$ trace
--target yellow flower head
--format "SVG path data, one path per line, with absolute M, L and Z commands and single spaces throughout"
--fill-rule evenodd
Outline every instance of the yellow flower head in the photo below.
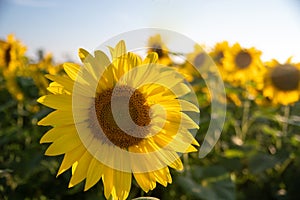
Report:
M 13 34 L 11 34 L 7 36 L 7 41 L 0 41 L 0 68 L 9 68 L 10 71 L 14 71 L 18 68 L 23 67 L 23 63 L 22 63 L 24 60 L 26 49 L 26 47 L 21 44 L 21 42 L 15 39 Z
M 11 48 L 10 44 L 5 41 L 1 40 L 0 41 L 0 69 L 5 67 L 6 65 L 7 67 L 11 59 L 10 52 Z
M 212 62 L 210 58 L 204 50 L 199 44 L 195 44 L 193 52 L 187 54 L 186 57 L 186 61 L 181 67 L 180 65 L 179 72 L 180 72 L 184 75 L 189 82 L 191 82 L 195 80 L 200 78 L 200 75 L 203 77 L 201 78 L 206 78 L 208 70 L 210 70 L 210 65 L 211 67 Z M 200 74 L 199 73 L 200 71 L 202 73 Z
M 102 179 L 104 187 L 105 198 L 126 199 L 129 193 L 133 176 L 141 188 L 147 192 L 155 188 L 157 182 L 165 186 L 172 181 L 168 166 L 181 171 L 183 167 L 178 154 L 196 151 L 195 145 L 199 145 L 189 130 L 198 128 L 197 124 L 187 115 L 185 111 L 199 112 L 198 107 L 181 97 L 191 92 L 184 82 L 184 78 L 172 68 L 157 65 L 158 58 L 156 53 L 151 53 L 143 60 L 135 54 L 126 51 L 125 43 L 121 40 L 114 48 L 110 48 L 112 61 L 101 51 L 95 51 L 93 56 L 83 49 L 78 52 L 83 63 L 82 67 L 72 63 L 65 63 L 64 68 L 68 76 L 48 75 L 47 77 L 53 81 L 48 89 L 54 94 L 40 97 L 39 102 L 56 110 L 40 121 L 38 125 L 53 126 L 41 139 L 41 143 L 52 143 L 46 151 L 46 155 L 55 155 L 64 154 L 64 158 L 58 172 L 60 174 L 72 167 L 72 176 L 69 184 L 70 188 L 85 179 L 85 191 Z
M 273 103 L 278 104 L 286 105 L 294 103 L 299 100 L 300 88 L 300 63 L 292 63 L 290 58 L 283 64 L 280 63 L 275 59 L 270 62 L 266 63 L 268 70 L 265 76 L 265 81 L 263 91 L 264 96 L 269 98 Z
M 224 42 L 216 43 L 215 45 L 211 52 L 209 54 L 216 64 L 216 65 L 220 67 L 221 66 L 223 65 L 223 61 L 225 53 L 226 52 L 229 50 L 229 45 L 227 41 L 222 41 Z
M 20 41 L 17 40 L 13 37 L 15 36 L 11 34 L 7 36 L 7 41 L 0 41 L 0 69 L 3 73 L 3 75 L 6 81 L 6 87 L 11 95 L 16 99 L 20 101 L 24 100 L 24 95 L 19 86 L 16 80 L 17 76 L 22 74 L 24 72 L 26 61 L 25 55 L 26 49 L 26 47 L 22 45 Z
M 209 57 L 204 50 L 199 44 L 196 44 L 194 47 L 194 51 L 191 53 L 187 54 L 187 56 L 186 57 L 188 62 L 193 66 L 195 67 L 192 67 L 194 69 L 194 73 L 196 73 L 196 72 L 195 68 L 205 68 L 205 69 L 209 67 L 211 63 L 211 61 Z
M 260 60 L 261 51 L 257 50 L 253 47 L 248 49 L 242 48 L 237 42 L 227 51 L 225 53 L 223 60 L 223 66 L 222 75 L 225 81 L 229 81 L 232 85 L 245 87 L 253 96 L 257 92 L 253 92 L 257 89 L 259 90 L 262 89 L 263 83 L 263 78 L 264 68 L 261 59 Z
M 172 61 L 169 56 L 169 51 L 167 47 L 163 41 L 162 40 L 160 34 L 158 34 L 149 38 L 148 43 L 149 50 L 148 53 L 152 52 L 156 52 L 158 55 L 158 63 L 167 66 L 172 64 Z

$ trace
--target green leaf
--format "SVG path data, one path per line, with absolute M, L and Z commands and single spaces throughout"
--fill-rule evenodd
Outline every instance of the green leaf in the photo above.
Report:
M 249 162 L 249 168 L 250 172 L 254 174 L 258 174 L 263 172 L 266 170 L 274 167 L 278 161 L 275 156 L 273 156 L 266 154 L 260 153 L 258 153 L 250 157 Z
M 184 190 L 186 194 L 188 194 L 193 198 L 206 200 L 210 200 L 212 199 L 217 200 L 221 200 L 225 199 L 227 200 L 231 200 L 235 199 L 235 186 L 230 177 L 230 174 L 226 170 L 226 169 L 220 166 L 201 167 L 197 166 L 191 166 L 192 177 L 178 177 L 177 181 L 180 187 Z

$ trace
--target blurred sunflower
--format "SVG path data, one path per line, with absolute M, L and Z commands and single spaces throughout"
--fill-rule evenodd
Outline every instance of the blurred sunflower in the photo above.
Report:
M 176 68 L 175 68 L 178 72 L 184 76 L 187 81 L 191 83 L 191 81 L 192 83 L 194 79 L 194 75 L 191 72 L 191 70 L 193 70 L 192 68 L 185 63 L 186 64 L 176 66 Z
M 208 57 L 200 45 L 196 44 L 194 47 L 194 51 L 186 55 L 186 62 L 179 66 L 177 69 L 180 73 L 184 75 L 184 76 L 188 82 L 192 82 L 196 79 L 200 78 L 199 75 L 200 77 L 198 70 L 195 68 L 203 68 L 208 58 L 206 57 Z M 195 86 L 194 90 L 195 88 L 198 92 L 198 86 Z
M 265 76 L 265 81 L 263 91 L 264 96 L 269 98 L 273 103 L 278 104 L 286 105 L 294 103 L 299 100 L 300 88 L 300 63 L 292 63 L 290 58 L 283 64 L 279 63 L 276 59 L 266 63 L 267 68 L 268 68 L 267 72 Z
M 169 56 L 169 51 L 167 47 L 163 42 L 160 33 L 149 38 L 148 43 L 149 50 L 148 53 L 152 52 L 156 52 L 158 56 L 158 63 L 164 65 L 168 66 L 172 64 L 172 61 Z
M 211 63 L 211 61 L 209 57 L 204 50 L 203 47 L 198 44 L 197 43 L 194 47 L 194 51 L 191 53 L 187 54 L 186 58 L 188 62 L 186 67 L 190 69 L 190 73 L 196 76 L 199 74 L 198 72 L 195 68 L 199 69 L 201 68 L 204 73 L 206 73 L 209 69 L 209 67 Z M 205 75 L 204 74 L 200 74 L 203 75 Z
M 0 69 L 3 68 L 9 64 L 11 56 L 10 57 L 10 52 L 11 48 L 9 43 L 5 41 L 1 40 L 0 41 Z
M 35 64 L 30 64 L 27 69 L 25 74 L 24 75 L 32 78 L 39 90 L 39 94 L 42 95 L 48 94 L 47 93 L 47 88 L 49 83 L 47 79 L 45 78 L 44 74 L 47 73 L 51 74 L 52 75 L 56 75 L 60 73 L 63 69 L 62 65 L 56 65 L 54 64 L 52 54 L 48 54 L 45 56 L 43 56 L 39 62 Z
M 11 34 L 7 36 L 7 40 L 5 41 L 0 41 L 0 66 L 2 67 L 9 68 L 10 71 L 14 71 L 18 68 L 19 69 L 25 66 L 23 64 L 25 57 L 26 48 L 20 41 L 16 40 L 13 34 Z
M 209 54 L 214 61 L 218 67 L 224 66 L 223 65 L 223 61 L 225 53 L 225 52 L 229 50 L 229 45 L 227 41 L 223 41 L 223 42 L 216 43 L 214 47 L 210 52 Z
M 21 101 L 24 99 L 24 95 L 17 83 L 17 77 L 23 73 L 25 68 L 26 60 L 25 54 L 26 50 L 26 47 L 22 45 L 20 41 L 17 40 L 13 37 L 15 36 L 11 34 L 7 36 L 7 41 L 0 41 L 0 68 L 6 81 L 6 87 L 9 92 L 13 97 L 19 101 Z
M 240 86 L 247 87 L 250 82 L 254 84 L 256 88 L 261 89 L 263 85 L 263 66 L 262 62 L 260 58 L 261 55 L 261 51 L 257 50 L 253 47 L 248 49 L 242 48 L 237 42 L 228 50 L 230 51 L 225 51 L 224 57 L 223 59 L 224 73 L 222 74 L 224 79 L 229 82 L 235 86 Z
M 52 143 L 44 154 L 53 156 L 65 153 L 58 175 L 72 167 L 72 176 L 69 184 L 70 188 L 86 178 L 84 190 L 88 190 L 102 178 L 105 198 L 126 199 L 130 190 L 132 178 L 132 173 L 139 186 L 146 192 L 155 188 L 157 182 L 165 186 L 172 181 L 168 166 L 181 171 L 183 166 L 178 154 L 196 151 L 195 145 L 199 145 L 189 131 L 191 129 L 197 129 L 198 125 L 183 111 L 199 112 L 198 107 L 180 98 L 191 91 L 183 81 L 183 77 L 171 68 L 156 65 L 158 58 L 157 53 L 151 53 L 142 61 L 140 57 L 130 52 L 126 53 L 125 43 L 121 40 L 114 48 L 110 48 L 113 62 L 101 51 L 95 51 L 95 56 L 90 55 L 87 51 L 80 49 L 79 55 L 85 67 L 70 63 L 64 64 L 64 68 L 68 76 L 58 76 L 48 75 L 47 77 L 53 81 L 48 89 L 54 95 L 47 95 L 39 98 L 38 102 L 57 110 L 51 113 L 37 124 L 54 127 L 41 138 L 41 143 Z

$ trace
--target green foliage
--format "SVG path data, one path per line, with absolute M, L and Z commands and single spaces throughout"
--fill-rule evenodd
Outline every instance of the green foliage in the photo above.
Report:
M 233 101 L 228 101 L 226 120 L 221 137 L 214 149 L 207 157 L 199 160 L 197 152 L 183 157 L 185 168 L 183 172 L 172 171 L 173 183 L 166 188 L 158 184 L 156 189 L 146 194 L 133 182 L 129 199 L 137 198 L 137 200 L 158 198 L 163 199 L 190 199 L 215 200 L 275 199 L 280 200 L 300 199 L 298 188 L 300 184 L 300 119 L 298 115 L 300 108 L 300 102 L 288 107 L 272 106 L 260 106 L 253 101 L 243 97 L 243 90 L 239 88 L 230 88 L 230 92 L 236 93 L 242 101 L 242 106 L 236 106 Z M 70 176 L 70 171 L 56 178 L 56 174 L 63 157 L 48 157 L 43 155 L 47 146 L 39 144 L 40 137 L 50 128 L 36 126 L 37 121 L 47 115 L 51 110 L 36 103 L 36 100 L 39 96 L 39 90 L 32 79 L 27 77 L 17 77 L 17 83 L 26 97 L 24 101 L 18 101 L 13 98 L 5 86 L 5 80 L 0 72 L 0 191 L 0 199 L 77 199 L 104 199 L 102 183 L 99 183 L 87 192 L 83 192 L 83 183 L 68 189 L 68 183 Z M 197 93 L 201 108 L 200 129 L 196 136 L 198 141 L 202 142 L 209 124 L 211 108 L 207 102 L 207 95 L 199 91 Z M 289 116 L 284 116 L 286 109 L 290 109 Z

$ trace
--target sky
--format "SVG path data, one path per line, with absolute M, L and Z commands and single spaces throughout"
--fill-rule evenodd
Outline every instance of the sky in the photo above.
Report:
M 27 46 L 29 56 L 35 56 L 38 49 L 42 49 L 53 54 L 56 61 L 74 60 L 79 61 L 77 54 L 79 48 L 84 48 L 91 51 L 100 44 L 121 33 L 138 29 L 155 27 L 175 31 L 188 37 L 200 44 L 211 47 L 216 43 L 226 40 L 231 44 L 238 42 L 245 48 L 254 47 L 262 51 L 262 59 L 266 61 L 274 58 L 283 62 L 292 55 L 295 62 L 300 62 L 300 0 L 294 0 L 167 0 L 85 0 L 9 0 L 0 0 L 0 38 L 4 39 L 8 34 L 12 33 Z

